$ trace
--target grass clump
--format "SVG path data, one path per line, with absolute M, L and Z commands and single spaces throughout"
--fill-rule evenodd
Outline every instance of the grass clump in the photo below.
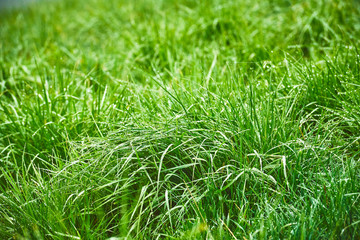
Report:
M 360 197 L 359 134 L 360 130 L 359 73 L 360 8 L 356 1 L 232 1 L 210 0 L 197 3 L 185 0 L 177 1 L 75 1 L 66 1 L 32 3 L 24 9 L 2 10 L 0 30 L 0 237 L 4 239 L 324 239 L 356 239 L 360 237 Z

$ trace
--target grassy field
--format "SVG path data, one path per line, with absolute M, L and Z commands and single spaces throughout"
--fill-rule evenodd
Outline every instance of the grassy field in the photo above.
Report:
M 353 0 L 201 0 L 117 0 L 66 0 L 30 4 L 23 8 L 8 9 L 0 11 L 0 239 L 243 239 L 360 239 L 360 2 Z

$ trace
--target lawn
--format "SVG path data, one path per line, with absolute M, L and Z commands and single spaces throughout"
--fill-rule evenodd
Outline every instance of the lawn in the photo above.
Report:
M 29 3 L 22 7 L 7 8 L 0 11 L 0 239 L 215 239 L 360 239 L 360 2 L 355 0 L 132 0 L 60 0 Z

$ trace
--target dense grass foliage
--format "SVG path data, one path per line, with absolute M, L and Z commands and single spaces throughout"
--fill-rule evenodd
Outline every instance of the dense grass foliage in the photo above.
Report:
M 67 0 L 31 4 L 27 7 L 2 11 L 0 18 L 0 239 L 299 239 L 360 239 L 360 49 L 360 4 L 354 0 L 274 0 L 135 0 L 106 0 L 74 1 Z

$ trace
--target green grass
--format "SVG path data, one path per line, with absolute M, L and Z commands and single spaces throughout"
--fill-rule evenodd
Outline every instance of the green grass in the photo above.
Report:
M 360 239 L 360 4 L 354 0 L 275 0 L 205 0 L 201 1 L 179 0 L 108 0 L 74 1 L 67 0 L 31 4 L 23 8 L 2 10 L 0 14 L 0 239 L 291 239 Z

